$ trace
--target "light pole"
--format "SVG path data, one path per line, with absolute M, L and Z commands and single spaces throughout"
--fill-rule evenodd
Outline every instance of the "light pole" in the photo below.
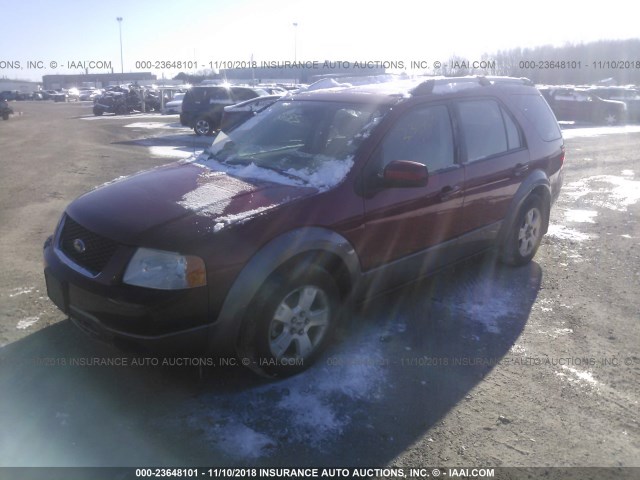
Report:
M 122 75 L 124 73 L 123 66 L 123 58 L 122 39 L 122 34 L 121 25 L 123 18 L 121 17 L 117 17 L 117 20 L 119 24 L 119 31 L 120 47 L 121 67 L 121 71 Z
M 296 22 L 293 23 L 294 31 L 294 64 L 297 60 L 297 29 L 298 23 Z

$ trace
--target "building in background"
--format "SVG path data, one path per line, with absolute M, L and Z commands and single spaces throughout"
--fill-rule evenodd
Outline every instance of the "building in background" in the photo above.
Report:
M 0 79 L 0 91 L 16 91 L 27 94 L 31 93 L 40 89 L 41 84 L 40 82 L 36 82 L 24 80 L 6 79 L 2 78 L 4 79 Z
M 133 83 L 137 83 L 141 85 L 153 83 L 157 82 L 157 76 L 147 72 L 131 72 L 129 73 L 75 74 L 47 75 L 43 75 L 43 88 L 46 90 L 66 89 L 74 87 L 89 87 L 102 88 L 111 85 L 116 85 Z

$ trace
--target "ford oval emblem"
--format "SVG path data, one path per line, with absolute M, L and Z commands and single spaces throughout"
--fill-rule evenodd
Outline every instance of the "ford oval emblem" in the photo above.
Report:
M 73 242 L 73 246 L 75 250 L 79 253 L 84 253 L 86 250 L 86 246 L 82 239 L 75 239 Z

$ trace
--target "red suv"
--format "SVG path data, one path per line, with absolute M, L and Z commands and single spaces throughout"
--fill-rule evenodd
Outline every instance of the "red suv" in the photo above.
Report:
M 561 188 L 564 145 L 557 121 L 540 93 L 525 79 L 467 77 L 400 82 L 315 91 L 284 98 L 228 134 L 219 133 L 212 146 L 197 158 L 143 172 L 89 192 L 72 202 L 44 247 L 45 273 L 49 297 L 84 331 L 112 342 L 213 355 L 236 355 L 252 369 L 271 376 L 292 374 L 309 366 L 329 340 L 347 301 L 358 300 L 428 275 L 445 266 L 490 249 L 497 249 L 503 261 L 517 266 L 531 261 L 547 228 L 550 208 Z

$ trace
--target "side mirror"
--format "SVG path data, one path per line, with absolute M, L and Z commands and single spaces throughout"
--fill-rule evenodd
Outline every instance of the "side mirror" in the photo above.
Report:
M 389 163 L 384 169 L 382 177 L 384 187 L 397 188 L 418 187 L 422 187 L 427 185 L 429 174 L 426 166 L 417 162 L 405 160 L 396 160 Z

